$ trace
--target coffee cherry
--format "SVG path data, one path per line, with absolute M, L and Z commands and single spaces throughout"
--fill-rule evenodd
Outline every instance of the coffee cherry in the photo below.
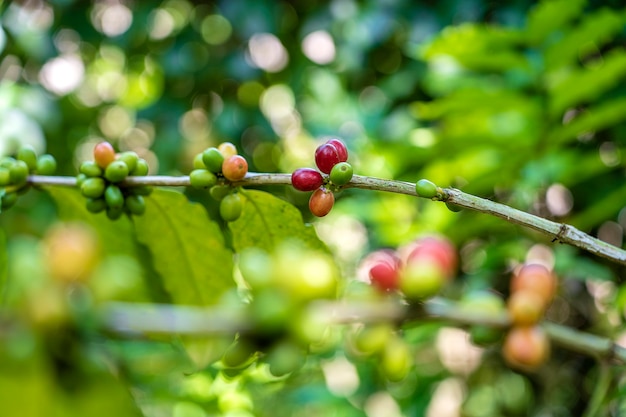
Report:
M 248 171 L 248 164 L 245 158 L 239 155 L 234 155 L 225 159 L 222 165 L 222 173 L 227 180 L 232 181 L 238 181 L 244 178 Z
M 145 176 L 148 174 L 149 170 L 149 166 L 146 160 L 139 158 L 136 163 L 136 165 L 133 170 L 130 171 L 129 175 L 134 176 Z
M 458 262 L 458 258 L 456 250 L 450 241 L 444 237 L 434 236 L 427 236 L 418 239 L 407 245 L 400 248 L 401 257 L 405 263 L 410 263 L 414 261 L 429 260 L 433 260 L 441 266 L 448 278 L 452 277 L 455 273 Z
M 557 282 L 556 276 L 549 271 L 545 266 L 538 264 L 526 264 L 512 277 L 510 284 L 511 293 L 526 290 L 533 292 L 543 299 L 547 305 L 553 298 L 556 292 Z
M 126 151 L 128 152 L 123 152 L 116 155 L 116 160 L 121 161 L 123 161 L 126 165 L 129 172 L 132 172 L 136 168 L 139 158 L 136 152 L 132 151 Z
M 206 189 L 215 185 L 217 181 L 217 177 L 211 172 L 205 169 L 196 169 L 190 173 L 190 182 L 192 187 L 200 189 Z
M 102 168 L 93 161 L 84 161 L 79 168 L 79 172 L 86 175 L 88 177 L 102 177 L 104 172 Z
M 230 157 L 238 154 L 237 149 L 235 145 L 229 142 L 224 142 L 220 144 L 219 144 L 217 148 L 224 158 L 224 159 L 228 159 Z
M 326 143 L 331 145 L 334 146 L 337 151 L 339 158 L 339 162 L 343 162 L 347 161 L 348 157 L 348 153 L 347 149 L 345 145 L 341 140 L 335 138 L 328 140 Z
M 79 173 L 76 177 L 76 185 L 79 189 L 81 187 L 83 183 L 88 177 L 83 173 Z
M 271 348 L 264 361 L 269 365 L 269 370 L 272 375 L 279 377 L 298 370 L 304 365 L 306 358 L 305 352 L 297 345 L 293 342 L 288 340 L 284 340 L 279 342 Z
M 245 366 L 249 363 L 251 356 L 256 352 L 256 346 L 250 340 L 243 338 L 239 338 L 228 348 L 222 357 L 222 364 L 228 368 L 239 368 Z
M 415 189 L 418 196 L 425 198 L 429 198 L 429 199 L 437 197 L 438 194 L 437 187 L 434 183 L 426 179 L 420 179 L 416 184 Z
M 30 172 L 31 171 L 35 171 L 37 164 L 37 157 L 35 149 L 30 145 L 23 145 L 18 149 L 17 156 L 17 160 L 21 160 L 21 161 L 25 162 Z
M 203 161 L 203 153 L 199 153 L 195 155 L 193 161 L 193 169 L 207 169 L 207 168 Z
M 93 151 L 95 164 L 96 163 L 100 168 L 104 169 L 111 163 L 115 160 L 116 156 L 115 150 L 112 145 L 108 142 L 104 141 L 99 143 L 95 146 Z
M 0 167 L 0 186 L 6 186 L 10 184 L 11 184 L 10 171 L 8 168 Z
M 319 188 L 323 185 L 323 178 L 321 174 L 316 170 L 309 168 L 301 168 L 296 170 L 292 173 L 291 178 L 292 185 L 296 190 L 303 191 L 311 191 L 315 190 Z
M 532 370 L 536 369 L 547 361 L 550 351 L 550 346 L 548 337 L 543 329 L 537 325 L 532 327 L 515 327 L 510 330 L 506 336 L 503 346 L 503 355 L 508 364 L 513 367 L 525 370 Z
M 117 207 L 107 207 L 106 210 L 106 216 L 111 220 L 116 220 L 120 218 L 124 212 L 123 208 Z
M 90 275 L 100 260 L 100 250 L 98 238 L 92 229 L 81 223 L 58 223 L 47 232 L 43 242 L 48 270 L 53 278 L 60 282 L 65 283 L 79 281 L 85 281 Z
M 15 164 L 16 160 L 15 158 L 8 156 L 2 156 L 4 157 L 0 158 L 0 167 L 9 169 Z
M 122 209 L 124 205 L 124 198 L 123 194 L 118 186 L 114 185 L 110 185 L 105 188 L 104 196 L 107 204 L 109 208 Z
M 17 192 L 10 192 L 3 194 L 1 198 L 0 199 L 0 209 L 4 210 L 9 208 L 16 204 L 17 200 L 18 200 L 18 196 Z
M 88 198 L 85 206 L 88 211 L 92 213 L 98 213 L 104 211 L 107 207 L 106 201 L 102 198 Z
M 334 204 L 335 199 L 333 193 L 323 188 L 320 188 L 314 192 L 311 196 L 309 200 L 309 208 L 312 214 L 318 217 L 323 217 L 327 215 L 331 210 Z
M 124 200 L 124 206 L 128 212 L 134 215 L 141 215 L 145 213 L 146 207 L 144 198 L 140 195 L 127 195 Z
M 221 216 L 225 221 L 230 222 L 237 220 L 241 215 L 243 207 L 243 202 L 239 193 L 231 193 L 223 198 L 220 203 L 219 211 Z
M 211 187 L 209 191 L 210 196 L 215 200 L 217 201 L 221 201 L 221 200 L 232 192 L 232 188 L 228 185 L 216 185 L 212 187 Z
M 360 329 L 354 337 L 354 346 L 359 353 L 366 355 L 372 355 L 383 351 L 387 343 L 393 335 L 391 325 L 384 323 L 367 325 Z
M 463 209 L 462 207 L 450 202 L 447 202 L 446 200 L 445 204 L 446 208 L 452 212 L 459 212 Z
M 438 293 L 442 288 L 446 280 L 445 272 L 439 264 L 431 260 L 425 260 L 423 261 L 413 261 L 405 265 L 400 275 L 400 289 L 407 298 L 413 300 L 420 300 L 432 297 Z
M 390 291 L 397 289 L 399 285 L 399 278 L 400 260 L 394 252 L 389 250 L 378 250 L 368 255 L 362 263 L 368 270 L 371 284 L 379 290 L 383 292 Z
M 57 166 L 57 162 L 53 156 L 48 154 L 40 155 L 37 161 L 36 166 L 36 170 L 37 174 L 42 175 L 52 175 L 56 170 Z
M 546 306 L 545 300 L 539 295 L 531 291 L 525 290 L 513 292 L 507 302 L 507 307 L 512 323 L 516 325 L 534 325 L 539 321 L 545 312 Z
M 129 172 L 129 168 L 125 162 L 121 160 L 117 160 L 110 163 L 107 167 L 104 175 L 107 180 L 114 183 L 120 182 L 124 180 L 128 176 Z
M 475 290 L 466 293 L 460 301 L 460 305 L 462 312 L 471 315 L 501 315 L 505 310 L 505 304 L 502 298 L 493 292 L 482 290 Z M 483 325 L 474 325 L 470 327 L 470 338 L 473 343 L 479 346 L 484 346 L 493 344 L 500 340 L 503 332 L 499 329 Z
M 146 196 L 150 195 L 153 191 L 153 187 L 149 186 L 137 186 L 130 188 L 129 191 L 132 194 L 137 195 Z
M 17 160 L 9 169 L 10 179 L 10 183 L 17 185 L 21 185 L 26 183 L 29 172 L 29 168 L 27 163 L 21 160 Z
M 221 172 L 223 163 L 225 158 L 223 154 L 218 149 L 214 147 L 210 147 L 201 154 L 201 158 L 204 165 L 208 170 L 214 173 L 218 173 Z
M 409 347 L 406 342 L 399 337 L 396 336 L 391 338 L 387 343 L 381 355 L 380 364 L 380 369 L 383 375 L 389 380 L 393 382 L 397 382 L 402 380 L 407 376 L 413 361 Z
M 105 193 L 106 183 L 103 178 L 99 177 L 95 177 L 93 178 L 88 178 L 83 181 L 80 187 L 82 195 L 88 198 L 99 198 Z
M 332 145 L 327 143 L 318 147 L 315 152 L 315 161 L 318 168 L 324 173 L 329 174 L 335 165 L 340 162 L 340 158 L 336 148 Z
M 352 179 L 353 175 L 353 169 L 350 163 L 344 162 L 340 162 L 332 167 L 330 174 L 330 181 L 334 184 L 338 186 L 344 185 L 348 183 Z

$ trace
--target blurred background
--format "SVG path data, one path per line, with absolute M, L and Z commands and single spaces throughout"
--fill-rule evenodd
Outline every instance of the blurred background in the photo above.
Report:
M 370 1 L 345 0 L 296 2 L 244 0 L 195 2 L 184 0 L 157 1 L 0 1 L 0 155 L 13 154 L 22 143 L 56 156 L 59 175 L 75 175 L 80 162 L 91 158 L 93 145 L 105 139 L 121 151 L 133 150 L 150 163 L 151 174 L 184 175 L 191 171 L 194 154 L 225 141 L 234 142 L 249 162 L 251 171 L 288 173 L 299 167 L 312 166 L 314 149 L 332 135 L 346 142 L 356 174 L 410 181 L 426 178 L 443 187 L 453 187 L 576 227 L 622 248 L 626 223 L 626 82 L 626 11 L 621 1 L 497 1 L 475 0 L 418 1 L 398 0 Z M 566 284 L 551 318 L 578 328 L 594 325 L 614 337 L 620 336 L 626 301 L 624 269 L 503 221 L 473 212 L 452 213 L 442 204 L 397 195 L 345 189 L 330 215 L 314 223 L 319 236 L 332 250 L 345 273 L 353 277 L 359 260 L 370 250 L 401 245 L 424 233 L 442 233 L 455 243 L 462 257 L 459 292 L 490 287 L 506 294 L 511 268 L 529 259 L 540 259 L 555 269 Z M 570 365 L 550 375 L 547 392 L 554 393 L 543 410 L 532 414 L 523 405 L 533 404 L 531 380 L 483 361 L 484 370 L 465 380 L 478 364 L 451 364 L 425 365 L 423 378 L 399 388 L 369 386 L 368 395 L 376 392 L 385 412 L 367 411 L 367 416 L 422 415 L 435 391 L 463 400 L 466 416 L 527 415 L 578 416 L 586 394 L 583 375 L 591 368 L 590 359 L 564 355 Z M 39 237 L 58 220 L 55 206 L 47 194 L 30 192 L 11 210 L 0 214 L 0 224 L 10 252 Z M 337 401 L 323 389 L 297 391 L 295 381 L 291 398 L 302 403 L 317 397 L 324 415 L 363 415 L 347 401 Z M 152 415 L 207 416 L 190 401 L 206 381 L 200 375 L 179 398 L 187 398 L 166 415 L 156 405 Z M 306 221 L 312 220 L 307 207 L 308 195 L 274 186 L 266 189 L 299 207 Z M 499 385 L 526 393 L 503 409 L 492 404 Z M 184 191 L 215 215 L 218 204 L 202 193 Z M 441 343 L 453 345 L 460 335 L 448 332 Z M 422 337 L 433 342 L 433 331 L 413 335 L 418 346 Z M 321 415 L 314 407 L 297 415 Z M 279 408 L 275 415 L 296 415 Z

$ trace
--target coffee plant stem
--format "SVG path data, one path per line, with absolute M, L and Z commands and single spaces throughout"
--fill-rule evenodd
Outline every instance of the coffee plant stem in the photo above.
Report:
M 554 222 L 514 208 L 469 194 L 453 188 L 447 188 L 443 190 L 440 200 L 501 218 L 511 223 L 517 224 L 540 232 L 556 241 L 574 246 L 626 266 L 626 251 L 591 236 L 570 225 Z M 414 183 L 355 175 L 345 187 L 397 193 L 406 195 L 417 196 Z M 190 186 L 189 176 L 140 176 L 128 178 L 119 185 L 123 186 Z M 236 186 L 275 185 L 291 185 L 291 174 L 249 172 L 243 180 L 232 183 Z M 75 186 L 76 182 L 74 177 L 41 176 L 33 175 L 28 177 L 29 182 L 36 185 Z

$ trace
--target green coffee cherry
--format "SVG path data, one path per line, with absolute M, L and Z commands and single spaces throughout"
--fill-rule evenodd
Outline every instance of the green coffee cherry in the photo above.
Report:
M 149 186 L 137 186 L 135 187 L 131 187 L 129 188 L 129 192 L 134 195 L 138 195 L 145 196 L 152 194 L 153 188 Z
M 10 174 L 10 180 L 12 184 L 19 185 L 25 184 L 29 173 L 29 168 L 25 161 L 17 160 L 13 166 L 11 166 L 9 170 Z
M 222 165 L 224 161 L 224 156 L 216 147 L 212 147 L 205 150 L 202 154 L 202 160 L 204 164 L 208 170 L 214 173 L 219 173 L 222 169 Z
M 238 219 L 241 215 L 243 207 L 243 202 L 239 193 L 232 193 L 223 198 L 221 202 L 219 208 L 221 217 L 226 221 L 230 222 Z
M 256 352 L 256 346 L 250 341 L 244 338 L 241 338 L 236 341 L 227 349 L 222 358 L 222 362 L 225 367 L 232 368 L 239 368 L 245 366 L 249 363 L 250 357 Z
M 16 159 L 12 157 L 8 156 L 5 156 L 0 159 L 0 167 L 6 168 L 8 169 L 14 165 L 16 161 Z
M 122 192 L 118 186 L 114 185 L 110 185 L 105 188 L 104 196 L 107 204 L 109 208 L 123 209 L 124 204 L 124 197 Z
M 446 207 L 451 211 L 454 212 L 458 212 L 462 210 L 462 207 L 459 206 L 453 203 L 447 202 L 445 202 Z
M 86 208 L 89 212 L 94 213 L 98 213 L 104 211 L 107 207 L 106 201 L 102 198 L 88 198 L 86 204 Z
M 353 169 L 351 165 L 347 162 L 340 162 L 333 166 L 330 173 L 330 181 L 334 184 L 338 186 L 344 185 L 352 179 L 353 175 Z
M 138 159 L 135 166 L 133 170 L 130 171 L 130 175 L 133 176 L 145 176 L 148 174 L 149 170 L 149 166 L 146 160 L 139 158 L 141 159 Z
M 80 187 L 82 195 L 89 198 L 100 198 L 104 194 L 106 186 L 106 182 L 100 177 L 95 177 L 93 178 L 86 178 L 82 183 Z
M 45 154 L 40 156 L 37 160 L 36 166 L 36 170 L 37 174 L 42 175 L 53 175 L 57 168 L 57 163 L 54 157 L 48 154 Z
M 128 195 L 124 201 L 124 205 L 128 212 L 134 215 L 142 215 L 145 211 L 146 207 L 144 198 L 140 195 Z
M 198 153 L 200 154 L 196 154 L 193 161 L 193 169 L 206 169 L 206 167 L 203 161 L 203 153 Z
M 294 343 L 288 340 L 284 340 L 272 347 L 265 359 L 269 366 L 269 370 L 272 375 L 279 377 L 298 370 L 304 365 L 306 358 L 305 352 L 298 346 Z
M 22 161 L 26 163 L 30 171 L 35 170 L 37 165 L 37 156 L 34 148 L 30 145 L 22 145 L 19 149 L 17 153 L 17 159 Z
M 106 212 L 107 217 L 111 220 L 115 220 L 119 219 L 122 215 L 124 211 L 123 212 L 123 208 L 115 207 L 107 207 Z
M 426 179 L 420 179 L 416 184 L 415 189 L 418 196 L 425 198 L 429 198 L 429 199 L 437 197 L 438 194 L 437 187 L 434 183 Z
M 79 172 L 84 174 L 88 177 L 100 177 L 103 175 L 103 171 L 101 167 L 97 165 L 94 161 L 84 161 L 81 165 L 79 169 Z
M 132 172 L 136 168 L 139 158 L 136 152 L 132 151 L 126 151 L 128 152 L 123 152 L 117 155 L 116 159 L 125 163 L 129 172 Z
M 209 191 L 210 195 L 213 199 L 217 201 L 221 201 L 221 200 L 232 192 L 232 187 L 231 187 L 227 185 L 214 185 Z
M 124 180 L 128 176 L 129 172 L 129 168 L 125 162 L 120 160 L 117 160 L 110 163 L 107 167 L 104 175 L 107 180 L 114 183 L 120 182 Z
M 10 174 L 10 170 L 9 169 L 4 167 L 0 167 L 0 186 L 6 186 L 10 184 L 11 182 Z
M 209 171 L 205 169 L 196 169 L 190 173 L 190 178 L 191 186 L 195 188 L 202 189 L 206 189 L 215 185 L 217 181 L 216 175 Z
M 9 208 L 13 206 L 17 202 L 18 196 L 19 195 L 15 192 L 8 192 L 10 193 L 5 193 L 0 199 L 0 208 L 4 210 Z
M 88 178 L 84 173 L 79 173 L 76 177 L 76 184 L 79 189 L 81 187 L 83 182 Z

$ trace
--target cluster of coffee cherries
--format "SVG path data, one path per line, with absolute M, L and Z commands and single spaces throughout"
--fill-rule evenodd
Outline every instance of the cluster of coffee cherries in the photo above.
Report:
M 199 189 L 208 189 L 212 197 L 220 203 L 219 211 L 222 218 L 229 222 L 237 220 L 241 215 L 243 208 L 243 201 L 238 191 L 228 184 L 219 183 L 220 179 L 235 182 L 242 180 L 248 172 L 248 164 L 246 159 L 238 153 L 236 146 L 229 142 L 224 142 L 215 147 L 210 147 L 195 156 L 193 164 L 194 169 L 190 174 L 190 183 L 192 187 Z
M 536 369 L 548 359 L 550 350 L 549 339 L 544 330 L 538 325 L 555 295 L 557 287 L 557 278 L 549 269 L 540 264 L 524 264 L 514 272 L 510 282 L 510 293 L 507 303 L 507 308 L 512 325 L 505 337 L 503 348 L 504 357 L 509 364 L 514 367 L 531 370 Z
M 117 220 L 125 213 L 132 215 L 142 215 L 146 209 L 144 197 L 152 192 L 152 188 L 147 186 L 122 187 L 120 184 L 129 176 L 147 176 L 149 169 L 147 162 L 132 151 L 117 153 L 109 142 L 103 141 L 95 145 L 93 152 L 94 160 L 81 163 L 77 177 L 77 184 L 83 196 L 87 198 L 86 205 L 87 210 L 93 213 L 105 212 L 107 217 L 112 220 Z
M 423 300 L 438 294 L 445 284 L 453 278 L 457 267 L 458 259 L 457 253 L 453 245 L 448 239 L 438 236 L 425 236 L 395 250 L 384 249 L 373 252 L 363 260 L 362 265 L 368 272 L 371 284 L 381 292 L 389 292 L 400 290 L 407 300 Z
M 38 156 L 34 148 L 29 145 L 22 145 L 14 156 L 5 156 L 0 159 L 0 210 L 8 209 L 14 205 L 17 201 L 18 195 L 27 191 L 28 187 L 27 179 L 29 175 L 33 174 L 44 175 L 51 175 L 55 172 L 57 165 L 56 161 L 52 155 L 46 154 Z
M 305 363 L 307 353 L 323 346 L 327 323 L 314 320 L 310 317 L 309 305 L 313 302 L 336 299 L 337 294 L 339 273 L 330 255 L 302 247 L 298 241 L 290 241 L 280 245 L 271 252 L 256 248 L 249 248 L 240 253 L 238 261 L 239 269 L 247 287 L 250 301 L 242 306 L 250 322 L 251 331 L 239 334 L 234 342 L 225 352 L 220 363 L 231 374 L 239 372 L 257 361 L 268 365 L 269 372 L 275 376 L 282 376 L 298 369 Z
M 310 168 L 301 168 L 296 170 L 292 173 L 291 180 L 293 187 L 300 191 L 314 191 L 310 197 L 309 202 L 309 208 L 312 214 L 318 217 L 322 217 L 328 214 L 334 205 L 335 199 L 333 192 L 338 190 L 342 186 L 346 184 L 352 179 L 353 173 L 353 167 L 347 162 L 348 156 L 348 152 L 344 143 L 335 137 L 327 141 L 316 149 L 315 154 L 315 163 L 320 171 Z

